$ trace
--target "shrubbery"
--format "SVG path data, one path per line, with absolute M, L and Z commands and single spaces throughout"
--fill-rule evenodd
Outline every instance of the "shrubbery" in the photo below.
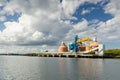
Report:
M 109 50 L 105 50 L 105 54 L 107 55 L 120 56 L 120 49 L 107 49 Z

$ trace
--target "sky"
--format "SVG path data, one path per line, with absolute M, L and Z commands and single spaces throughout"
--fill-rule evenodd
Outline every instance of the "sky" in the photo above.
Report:
M 120 48 L 120 4 L 119 6 L 120 0 L 0 0 L 0 53 L 21 53 L 34 52 L 38 52 L 43 51 L 47 49 L 51 51 L 56 51 L 62 41 L 66 42 L 66 45 L 68 42 L 72 42 L 75 35 L 78 35 L 81 39 L 85 37 L 92 37 L 90 38 L 96 37 L 101 44 L 105 44 L 106 48 L 107 49 L 116 48 Z

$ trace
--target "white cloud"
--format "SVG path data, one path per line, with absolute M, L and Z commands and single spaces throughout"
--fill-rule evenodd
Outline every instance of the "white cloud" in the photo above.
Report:
M 83 31 L 87 29 L 88 27 L 87 28 L 88 24 L 88 23 L 84 18 L 83 21 L 73 26 L 74 29 L 79 31 Z
M 66 39 L 71 40 L 72 37 L 73 39 L 75 35 L 79 35 L 81 37 L 79 38 L 88 37 L 90 36 L 89 32 L 90 34 L 90 30 L 93 30 L 88 27 L 88 23 L 87 20 L 83 19 L 82 21 L 77 24 L 73 25 L 72 29 L 70 30 L 69 31 L 66 37 Z
M 5 1 L 4 0 L 0 0 L 0 7 L 5 5 Z
M 56 47 L 58 46 L 54 46 L 54 48 L 52 48 L 49 46 L 44 46 L 46 45 L 40 46 L 21 46 L 9 45 L 11 46 L 0 45 L 0 50 L 1 52 L 0 53 L 18 53 L 22 54 L 29 53 L 37 53 L 42 52 L 48 50 L 50 52 L 56 51 Z
M 113 41 L 117 39 L 120 40 L 120 36 L 117 34 L 120 34 L 119 30 L 120 30 L 119 24 L 120 25 L 119 20 L 120 22 L 119 14 L 118 14 L 120 10 L 118 5 L 116 5 L 117 3 L 110 2 L 107 6 L 104 7 L 106 13 L 110 13 L 114 15 L 114 18 L 105 22 L 94 20 L 94 24 L 98 26 L 95 30 L 94 25 L 88 25 L 91 23 L 84 19 L 80 22 L 78 24 L 72 25 L 71 24 L 69 20 L 66 20 L 60 23 L 58 19 L 64 14 L 61 15 L 61 6 L 62 6 L 64 13 L 65 18 L 74 19 L 72 18 L 77 19 L 74 17 L 72 17 L 72 15 L 78 7 L 78 6 L 82 4 L 86 1 L 90 2 L 95 4 L 101 0 L 80 0 L 82 1 L 76 0 L 63 0 L 63 1 L 60 5 L 59 1 L 55 0 L 27 0 L 12 0 L 8 3 L 4 3 L 5 7 L 3 9 L 0 13 L 0 14 L 5 15 L 3 14 L 12 15 L 16 12 L 17 13 L 21 13 L 21 16 L 19 17 L 17 22 L 5 22 L 4 24 L 6 28 L 1 32 L 0 33 L 0 44 L 5 45 L 16 45 L 18 46 L 18 50 L 14 47 L 11 49 L 13 53 L 21 50 L 21 51 L 25 52 L 30 51 L 28 52 L 40 51 L 38 50 L 42 47 L 33 47 L 28 49 L 28 47 L 20 48 L 21 44 L 22 46 L 29 45 L 34 45 L 47 46 L 46 48 L 51 45 L 57 45 L 58 42 L 65 40 L 72 40 L 72 39 L 75 35 L 79 35 L 81 39 L 82 38 L 85 37 L 89 37 L 97 35 L 98 39 L 102 41 L 106 41 L 109 40 Z M 4 49 L 1 48 L 4 53 L 7 47 L 3 47 Z M 116 13 L 114 12 L 115 10 L 116 12 Z M 13 49 L 15 48 L 16 50 Z M 110 9 L 111 7 L 111 11 Z
M 120 19 L 120 7 L 119 3 L 120 1 L 119 0 L 113 1 L 115 0 L 111 0 L 104 8 L 105 12 L 113 15 L 114 17 L 111 19 L 105 22 L 101 22 L 97 30 L 98 30 L 98 33 L 101 37 L 102 42 L 103 40 L 108 41 L 114 41 L 112 42 L 116 41 L 120 41 L 120 34 L 119 36 L 120 32 L 119 29 L 120 31 L 120 21 L 119 23 Z
M 96 8 L 93 7 L 88 9 L 83 9 L 81 13 L 83 15 L 87 14 L 94 10 Z
M 0 21 L 5 21 L 6 19 L 6 17 L 4 16 L 0 16 Z
M 102 22 L 98 28 L 97 27 L 98 35 L 100 35 L 102 42 L 104 38 L 105 41 L 119 41 L 120 39 L 120 35 L 119 37 L 120 31 L 119 32 L 120 28 L 120 26 L 119 28 L 120 24 L 119 22 L 120 18 L 118 17 L 119 16 L 115 17 L 114 18 L 109 20 L 106 22 Z
M 111 0 L 110 3 L 107 4 L 104 8 L 106 13 L 109 13 L 115 16 L 115 15 L 119 15 L 120 13 L 120 4 L 119 6 L 120 0 L 115 0 L 117 1 Z
M 76 1 L 70 0 L 63 0 L 61 4 L 61 8 L 62 12 L 61 10 L 62 14 L 62 17 L 69 18 L 71 18 L 73 13 L 74 13 L 77 7 L 79 7 L 79 6 L 81 2 L 82 1 L 74 0 Z
M 104 8 L 105 12 L 113 15 L 114 17 L 111 19 L 105 22 L 100 21 L 96 20 L 91 21 L 89 22 L 84 19 L 84 20 L 73 26 L 73 27 L 69 32 L 66 38 L 70 38 L 69 39 L 77 34 L 82 38 L 84 37 L 88 37 L 97 36 L 99 41 L 103 42 L 112 41 L 110 42 L 114 41 L 112 42 L 116 41 L 120 41 L 120 35 L 119 37 L 120 31 L 119 32 L 120 28 L 120 21 L 119 23 L 120 19 L 120 11 L 119 0 L 115 1 L 113 0 L 114 1 L 110 1 Z M 93 25 L 88 25 L 91 24 Z
M 69 19 L 74 18 L 72 15 L 75 11 L 80 5 L 84 4 L 84 2 L 88 2 L 96 4 L 98 2 L 102 0 L 79 0 L 81 1 L 77 0 L 63 0 L 61 4 L 62 8 L 61 6 L 62 10 L 61 8 L 62 12 L 61 10 L 62 16 L 62 17 L 69 18 L 67 19 L 71 18 Z M 88 12 L 88 10 L 85 11 Z M 83 11 L 83 13 L 84 13 L 84 12 Z
M 32 36 L 31 38 L 34 40 L 38 40 L 42 38 L 43 36 L 44 38 L 44 34 L 42 32 L 36 31 Z
M 83 10 L 81 14 L 83 15 L 91 12 L 90 10 Z
M 0 40 L 2 44 L 6 43 L 8 44 L 12 44 L 12 43 L 16 45 L 35 45 L 43 44 L 52 45 L 54 44 L 55 45 L 58 41 L 59 40 L 65 37 L 66 33 L 68 32 L 70 28 L 68 24 L 58 22 L 58 18 L 60 17 L 59 7 L 58 5 L 58 1 L 52 0 L 51 1 L 47 0 L 45 1 L 39 0 L 33 1 L 35 0 L 31 0 L 28 2 L 22 3 L 24 2 L 21 0 L 22 1 L 17 0 L 13 0 L 6 4 L 6 5 L 3 10 L 3 11 L 9 15 L 13 15 L 15 12 L 20 13 L 21 13 L 21 15 L 18 20 L 18 22 L 9 22 L 9 21 L 4 23 L 4 24 L 6 27 L 0 34 L 1 36 L 2 34 L 2 38 L 0 38 Z M 30 9 L 28 9 L 28 5 L 29 6 Z M 21 6 L 22 4 L 23 3 L 23 6 Z M 25 5 L 26 3 L 27 5 Z M 4 35 L 4 39 L 3 37 Z M 42 5 L 39 5 L 40 4 Z

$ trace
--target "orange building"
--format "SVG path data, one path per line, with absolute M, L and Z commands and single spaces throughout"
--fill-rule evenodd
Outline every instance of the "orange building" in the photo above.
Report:
M 58 52 L 68 52 L 68 48 L 64 42 L 62 42 L 58 50 Z

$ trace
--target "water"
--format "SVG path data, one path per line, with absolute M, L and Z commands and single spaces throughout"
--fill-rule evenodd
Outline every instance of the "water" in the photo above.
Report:
M 119 80 L 120 78 L 120 60 L 118 59 L 94 59 L 76 58 L 52 58 L 40 57 L 36 57 L 18 56 L 0 56 L 0 80 Z

